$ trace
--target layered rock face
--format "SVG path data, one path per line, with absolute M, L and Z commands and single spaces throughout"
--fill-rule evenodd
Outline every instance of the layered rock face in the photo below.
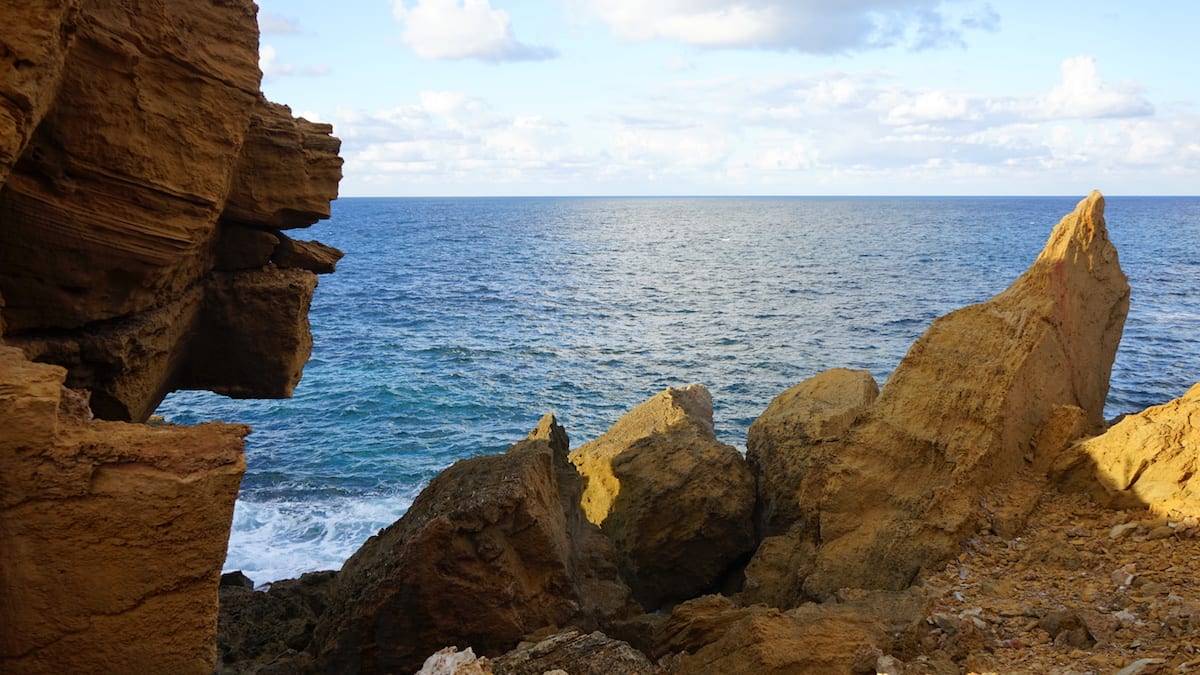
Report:
M 970 306 L 941 318 L 915 343 L 874 402 L 867 405 L 869 385 L 830 406 L 857 420 L 839 436 L 814 445 L 812 432 L 788 430 L 788 417 L 778 408 L 824 409 L 814 393 L 780 402 L 757 425 L 752 457 L 758 467 L 762 522 L 769 534 L 786 533 L 792 545 L 775 546 L 807 571 L 802 590 L 810 597 L 827 598 L 840 587 L 902 589 L 924 568 L 953 554 L 959 541 L 990 518 L 1019 523 L 1022 513 L 991 514 L 987 498 L 991 492 L 1022 493 L 1022 480 L 1040 454 L 1060 449 L 1034 447 L 1046 425 L 1059 423 L 1058 414 L 1072 406 L 1081 410 L 1086 427 L 1100 429 L 1109 376 L 1128 306 L 1129 288 L 1104 225 L 1102 196 L 1094 192 L 1055 227 L 1046 246 L 1031 267 L 1005 291 L 986 303 Z M 767 473 L 772 467 L 791 465 L 786 481 Z M 1009 507 L 1028 510 L 1033 501 L 1018 499 Z
M 598 525 L 613 542 L 620 556 L 622 574 L 646 610 L 653 610 L 665 602 L 677 602 L 711 590 L 733 562 L 754 548 L 753 526 L 754 482 L 748 466 L 734 447 L 719 442 L 713 433 L 712 398 L 704 386 L 696 384 L 662 391 L 621 418 L 607 433 L 573 451 L 570 458 L 586 481 L 581 504 L 588 519 Z
M 145 420 L 169 390 L 204 387 L 234 396 L 287 396 L 295 385 L 311 345 L 306 315 L 318 272 L 331 272 L 340 252 L 314 243 L 292 241 L 280 231 L 326 218 L 340 178 L 339 144 L 328 127 L 294 119 L 287 108 L 266 102 L 259 91 L 257 8 L 250 0 L 0 0 L 0 312 L 0 430 L 0 671 L 7 673 L 122 672 L 212 673 L 216 654 L 217 585 L 243 465 L 243 426 L 149 427 L 91 419 Z
M 164 672 L 210 673 L 215 659 L 216 587 L 225 552 L 233 506 L 244 469 L 242 441 L 248 427 L 213 423 L 196 427 L 149 427 L 91 420 L 85 397 L 62 386 L 66 373 L 61 367 L 28 362 L 18 349 L 0 346 L 0 453 L 5 458 L 0 483 L 0 669 L 4 673 Z
M 289 395 L 312 348 L 305 317 L 318 271 L 330 271 L 340 253 L 289 240 L 280 229 L 305 226 L 329 215 L 329 201 L 336 197 L 341 161 L 330 127 L 292 118 L 288 108 L 265 101 L 259 92 L 256 9 L 249 0 L 209 3 L 128 0 L 4 2 L 5 31 L 0 43 L 0 282 L 9 343 L 21 347 L 31 358 L 68 367 L 70 387 L 92 390 L 92 407 L 100 417 L 143 421 L 171 389 L 204 388 L 235 396 L 276 397 Z M 276 310 L 263 315 L 231 305 L 252 296 Z M 224 369 L 214 370 L 211 353 L 220 350 Z
M 580 479 L 567 460 L 568 438 L 553 416 L 546 415 L 529 437 L 502 454 L 459 461 L 434 479 L 400 520 L 368 541 L 346 562 L 332 590 L 329 609 L 318 624 L 313 642 L 320 667 L 328 672 L 361 673 L 415 672 L 427 656 L 444 646 L 471 647 L 481 655 L 495 656 L 515 646 L 524 635 L 541 628 L 568 624 L 592 626 L 628 611 L 629 592 L 616 574 L 611 546 L 580 512 Z

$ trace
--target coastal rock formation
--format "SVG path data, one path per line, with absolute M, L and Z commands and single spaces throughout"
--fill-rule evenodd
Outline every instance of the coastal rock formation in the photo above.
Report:
M 705 387 L 695 384 L 680 388 L 669 388 L 634 408 L 603 435 L 571 452 L 571 460 L 586 480 L 582 502 L 587 519 L 600 526 L 617 548 L 622 572 L 640 603 L 648 610 L 710 591 L 734 561 L 750 551 L 755 543 L 752 524 L 754 485 L 748 466 L 734 447 L 719 442 L 713 432 L 711 396 Z
M 580 479 L 567 459 L 568 437 L 552 415 L 546 415 L 530 436 L 500 455 L 478 457 L 457 462 L 433 480 L 401 519 L 370 539 L 346 562 L 331 593 L 330 607 L 316 627 L 315 642 L 319 665 L 329 672 L 414 672 L 431 653 L 448 645 L 473 648 L 479 655 L 494 656 L 510 650 L 524 635 L 540 628 L 578 625 L 591 629 L 606 619 L 626 613 L 630 597 L 611 563 L 613 552 L 598 530 L 584 519 L 579 505 Z
M 0 0 L 0 336 L 0 509 L 0 671 L 7 673 L 126 672 L 212 673 L 216 658 L 217 586 L 241 475 L 243 426 L 212 424 L 191 428 L 121 424 L 91 419 L 145 420 L 168 391 L 183 388 L 211 388 L 233 396 L 288 396 L 312 347 L 306 316 L 318 272 L 331 271 L 341 253 L 314 243 L 293 242 L 279 231 L 327 218 L 340 176 L 339 143 L 328 126 L 294 119 L 286 108 L 265 102 L 259 90 L 257 8 L 250 0 L 178 1 Z
M 331 271 L 339 253 L 289 240 L 277 230 L 308 225 L 329 214 L 329 201 L 336 197 L 341 161 L 330 127 L 292 118 L 288 108 L 264 101 L 259 91 L 256 7 L 249 0 L 209 3 L 140 0 L 113 8 L 77 0 L 38 0 L 32 3 L 4 2 L 5 32 L 0 38 L 0 287 L 6 302 L 7 340 L 34 359 L 67 367 L 69 387 L 92 390 L 95 414 L 108 419 L 144 420 L 169 390 L 211 387 L 236 396 L 275 397 L 290 395 L 311 347 L 305 315 L 315 282 L 313 271 Z M 294 309 L 292 320 L 217 305 L 255 294 Z M 224 367 L 218 378 L 206 369 L 214 343 L 222 345 Z M 244 352 L 223 346 L 231 328 L 237 338 L 266 348 Z M 260 360 L 265 352 L 276 355 L 269 364 Z
M 1004 292 L 987 302 L 966 307 L 937 320 L 911 348 L 876 399 L 840 437 L 821 445 L 813 465 L 819 474 L 814 481 L 797 474 L 784 486 L 760 475 L 759 484 L 772 533 L 783 530 L 817 547 L 802 588 L 809 597 L 824 599 L 843 587 L 898 589 L 908 586 L 921 570 L 952 555 L 963 538 L 990 519 L 988 495 L 1037 490 L 1030 470 L 1040 449 L 1033 444 L 1048 421 L 1062 406 L 1078 406 L 1090 431 L 1100 430 L 1111 367 L 1128 308 L 1129 287 L 1105 228 L 1103 198 L 1095 191 L 1053 229 L 1047 244 L 1032 266 Z M 756 465 L 765 469 L 787 461 L 788 443 L 766 437 L 755 445 Z M 1036 500 L 1017 498 L 1000 518 L 1010 526 L 1020 521 Z M 778 515 L 798 514 L 792 523 Z M 789 549 L 803 552 L 800 542 Z
M 826 468 L 837 459 L 822 449 L 837 442 L 878 396 L 879 388 L 871 374 L 866 371 L 838 368 L 823 372 L 792 387 L 772 400 L 765 412 L 752 424 L 748 432 L 747 459 L 757 479 L 758 489 L 757 525 L 764 536 L 779 535 L 793 524 L 806 518 L 797 506 L 809 500 L 805 495 L 819 493 L 824 484 Z
M 7 673 L 171 672 L 210 673 L 215 659 L 216 588 L 225 553 L 234 502 L 244 467 L 242 440 L 248 427 L 213 423 L 194 427 L 154 427 L 91 420 L 85 396 L 62 386 L 67 373 L 60 367 L 28 362 L 18 349 L 0 346 L 0 451 L 5 459 L 0 475 L 0 661 L 0 671 Z
M 1181 397 L 1135 414 L 1127 415 L 1103 434 L 1074 445 L 1059 458 L 1052 469 L 1053 477 L 1067 489 L 1087 493 L 1099 503 L 1118 508 L 1149 508 L 1163 516 L 1200 516 L 1200 479 L 1197 475 L 1200 464 L 1200 384 L 1196 384 Z

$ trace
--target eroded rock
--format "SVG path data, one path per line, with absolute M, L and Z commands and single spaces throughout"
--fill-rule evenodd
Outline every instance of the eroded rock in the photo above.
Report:
M 494 656 L 512 649 L 523 636 L 539 628 L 578 625 L 589 628 L 628 610 L 628 592 L 604 558 L 612 558 L 611 548 L 579 508 L 580 485 L 577 473 L 567 460 L 568 436 L 551 415 L 545 416 L 531 435 L 500 455 L 478 457 L 457 462 L 433 480 L 399 521 L 369 540 L 345 563 L 331 597 L 330 608 L 318 625 L 315 638 L 319 661 L 328 672 L 413 672 L 428 655 L 445 646 L 472 647 L 479 655 Z M 597 605 L 597 599 L 612 599 L 611 604 Z M 607 546 L 606 555 L 591 557 Z
M 657 672 L 657 667 L 643 654 L 625 642 L 613 639 L 598 631 L 589 634 L 576 630 L 569 630 L 532 642 L 523 644 L 502 656 L 492 659 L 490 665 L 495 675 L 540 675 L 553 671 L 560 671 L 577 675 L 652 675 Z
M 42 0 L 32 3 L 7 3 L 0 61 L 0 185 L 0 287 L 6 300 L 7 340 L 34 358 L 68 367 L 70 386 L 93 390 L 99 416 L 142 421 L 172 388 L 192 386 L 178 371 L 188 363 L 191 334 L 230 327 L 206 326 L 200 304 L 213 302 L 230 281 L 212 270 L 272 272 L 263 256 L 263 237 L 231 235 L 233 229 L 299 227 L 329 215 L 329 201 L 336 197 L 341 163 L 330 127 L 292 118 L 289 109 L 264 101 L 259 91 L 256 7 L 248 0 L 213 3 L 142 1 L 116 9 L 75 2 Z M 254 353 L 223 372 L 220 388 L 264 396 L 289 396 L 296 366 L 294 356 L 275 361 L 283 370 L 265 387 L 252 380 L 265 370 Z M 312 243 L 287 266 L 316 271 L 332 270 L 331 250 Z M 233 326 L 240 336 L 277 333 L 282 325 L 243 311 Z M 308 340 L 307 325 L 292 321 L 296 345 Z M 230 364 L 239 360 L 236 350 L 226 351 Z
M 63 389 L 65 371 L 57 366 L 29 363 L 17 349 L 0 346 L 0 448 L 5 458 L 0 477 L 0 626 L 0 671 L 8 673 L 160 672 L 211 673 L 215 662 L 216 591 L 244 462 L 242 439 L 248 427 L 213 423 L 194 427 L 136 425 L 88 420 L 85 398 Z
M 710 591 L 734 561 L 751 550 L 755 542 L 751 517 L 754 503 L 753 476 L 736 448 L 719 442 L 713 432 L 711 395 L 701 384 L 664 390 L 623 416 L 609 431 L 571 453 L 571 459 L 586 480 L 583 496 L 584 513 L 612 540 L 619 554 L 622 574 L 643 606 L 650 609 Z
M 842 587 L 900 589 L 911 583 L 922 570 L 952 555 L 962 539 L 988 518 L 980 510 L 985 491 L 1033 485 L 1034 443 L 1056 411 L 1072 405 L 1082 410 L 1087 430 L 1101 429 L 1109 375 L 1128 309 L 1129 288 L 1104 224 L 1104 199 L 1095 191 L 1053 229 L 1047 244 L 1032 266 L 1006 290 L 989 301 L 940 317 L 912 347 L 876 399 L 841 437 L 821 446 L 815 463 L 821 467 L 820 481 L 772 487 L 771 478 L 760 478 L 761 501 L 776 505 L 773 513 L 796 514 L 801 527 L 790 529 L 818 545 L 814 567 L 803 583 L 810 597 L 827 598 Z M 1018 527 L 1023 513 L 1011 509 L 1002 516 L 1006 528 Z M 792 527 L 776 518 L 772 527 Z

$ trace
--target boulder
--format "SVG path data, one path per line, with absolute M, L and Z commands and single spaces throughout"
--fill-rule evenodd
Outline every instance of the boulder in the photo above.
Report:
M 755 445 L 761 502 L 771 509 L 764 521 L 773 531 L 786 530 L 816 545 L 817 551 L 802 588 L 809 597 L 826 599 L 843 587 L 902 589 L 924 570 L 954 554 L 960 541 L 993 517 L 987 511 L 986 491 L 1003 491 L 1006 485 L 1027 486 L 1032 482 L 1038 439 L 1067 405 L 1083 410 L 1082 426 L 1091 432 L 1101 428 L 1109 375 L 1128 309 L 1129 287 L 1105 228 L 1103 197 L 1094 191 L 1054 228 L 1046 246 L 1028 270 L 1007 289 L 988 301 L 963 308 L 937 320 L 909 351 L 878 396 L 838 438 L 819 444 L 816 457 L 801 462 L 819 468 L 816 481 L 805 475 L 780 484 L 764 473 L 787 460 L 772 455 L 786 453 L 786 441 Z M 1010 510 L 1001 516 L 1007 529 L 1017 527 L 1034 502 L 1025 499 L 1022 512 Z
M 825 483 L 825 471 L 837 459 L 828 454 L 850 427 L 878 397 L 879 388 L 869 371 L 838 368 L 822 372 L 792 387 L 772 400 L 767 409 L 749 428 L 747 446 L 747 459 L 756 479 L 758 497 L 756 518 L 760 533 L 767 537 L 781 534 L 806 516 L 799 509 L 799 504 L 809 501 L 804 495 L 819 493 Z M 807 522 L 806 527 L 815 528 L 815 522 Z
M 1124 417 L 1104 433 L 1074 445 L 1061 455 L 1051 469 L 1052 476 L 1065 490 L 1089 493 L 1097 502 L 1117 508 L 1148 508 L 1163 516 L 1183 516 L 1200 514 L 1200 479 L 1196 476 L 1200 465 L 1200 382 L 1177 399 Z
M 732 564 L 754 548 L 753 520 L 754 482 L 746 462 L 733 446 L 718 442 L 713 431 L 711 394 L 701 384 L 662 391 L 623 416 L 609 431 L 572 452 L 570 458 L 586 481 L 582 504 L 588 520 L 599 525 L 618 550 L 621 571 L 640 603 L 648 610 L 712 590 Z
M 316 656 L 325 672 L 414 672 L 428 655 L 445 646 L 469 647 L 482 656 L 496 656 L 513 648 L 524 635 L 542 628 L 577 625 L 589 628 L 628 611 L 629 594 L 604 558 L 614 555 L 601 534 L 581 516 L 579 476 L 567 460 L 568 438 L 552 415 L 546 415 L 532 434 L 500 455 L 478 457 L 457 462 L 434 479 L 400 520 L 370 539 L 345 563 L 330 598 L 330 607 L 318 624 L 315 635 Z
M 211 673 L 214 667 L 218 583 L 232 520 L 233 506 L 245 466 L 242 443 L 248 427 L 213 423 L 194 427 L 136 425 L 89 420 L 85 397 L 63 388 L 64 369 L 30 362 L 15 348 L 0 347 L 0 450 L 5 458 L 0 477 L 0 626 L 0 672 L 16 674 L 110 672 Z
M 239 673 L 282 665 L 282 657 L 291 657 L 294 672 L 302 671 L 308 663 L 307 654 L 317 620 L 327 608 L 329 591 L 336 576 L 335 571 L 306 573 L 299 578 L 274 582 L 266 591 L 254 591 L 252 582 L 239 572 L 223 575 L 221 579 L 218 627 L 218 656 L 216 673 Z

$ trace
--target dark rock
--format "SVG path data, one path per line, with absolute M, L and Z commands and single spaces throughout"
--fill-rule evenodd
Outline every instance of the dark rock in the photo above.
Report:
M 318 624 L 314 642 L 320 666 L 328 673 L 417 671 L 427 656 L 448 645 L 472 649 L 481 656 L 496 656 L 513 648 L 524 635 L 542 628 L 575 625 L 590 630 L 609 618 L 629 612 L 629 593 L 610 568 L 596 562 L 614 556 L 601 534 L 581 516 L 579 477 L 567 460 L 567 436 L 551 415 L 546 415 L 532 434 L 501 455 L 476 457 L 456 463 L 433 480 L 399 521 L 369 540 L 344 566 L 327 611 Z

